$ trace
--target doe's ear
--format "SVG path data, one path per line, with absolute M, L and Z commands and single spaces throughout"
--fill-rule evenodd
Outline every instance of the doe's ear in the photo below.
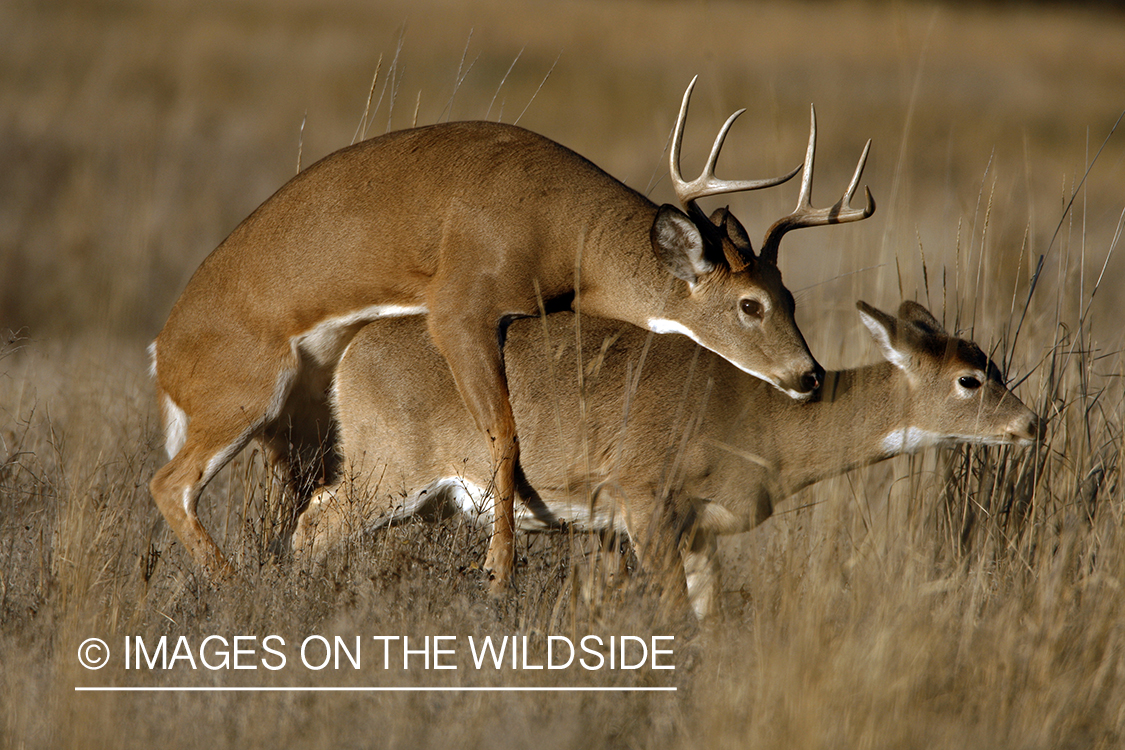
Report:
M 931 314 L 929 310 L 917 302 L 906 300 L 901 303 L 898 313 L 899 318 L 913 324 L 928 334 L 935 334 L 948 335 L 939 321 Z
M 908 353 L 904 350 L 899 328 L 899 320 L 892 316 L 873 307 L 862 301 L 858 301 L 856 306 L 860 312 L 861 318 L 879 347 L 885 359 L 906 372 L 909 368 L 910 358 Z
M 687 216 L 673 206 L 666 204 L 660 207 L 650 231 L 651 244 L 655 255 L 672 275 L 694 285 L 699 282 L 700 278 L 714 270 L 714 264 L 705 257 L 704 239 L 698 228 Z

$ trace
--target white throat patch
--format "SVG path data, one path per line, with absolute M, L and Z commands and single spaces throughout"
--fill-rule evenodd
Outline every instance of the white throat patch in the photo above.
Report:
M 914 427 L 899 428 L 887 434 L 882 441 L 882 448 L 885 454 L 889 456 L 904 453 L 913 453 L 934 446 L 944 446 L 963 443 L 967 444 L 988 445 L 1004 445 L 1013 442 L 998 435 L 991 436 L 979 435 L 952 435 L 929 431 Z
M 696 334 L 680 322 L 668 319 L 652 318 L 647 321 L 647 326 L 649 330 L 659 334 L 678 333 L 686 336 L 702 346 Z
M 941 434 L 913 427 L 907 427 L 892 431 L 885 436 L 882 441 L 882 448 L 885 454 L 892 455 L 917 452 L 925 448 L 940 444 L 946 441 L 945 437 Z

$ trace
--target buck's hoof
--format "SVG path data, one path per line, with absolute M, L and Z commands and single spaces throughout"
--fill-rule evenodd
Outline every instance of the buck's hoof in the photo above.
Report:
M 205 579 L 209 581 L 213 586 L 220 588 L 234 583 L 238 578 L 236 567 L 220 553 L 216 552 L 211 558 L 206 560 L 202 567 Z
M 491 596 L 501 596 L 510 592 L 512 585 L 514 561 L 510 555 L 496 555 L 507 559 L 499 563 L 491 553 L 485 560 L 484 571 Z
M 485 573 L 490 595 L 497 597 L 508 594 L 512 589 L 512 575 L 510 571 L 506 572 L 499 570 L 486 567 L 484 571 Z
M 511 592 L 510 582 L 494 578 L 489 578 L 489 596 L 496 598 L 500 598 L 505 596 Z

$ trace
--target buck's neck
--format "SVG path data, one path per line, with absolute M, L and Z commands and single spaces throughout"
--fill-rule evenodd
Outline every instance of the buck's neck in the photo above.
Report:
M 652 249 L 650 232 L 658 208 L 642 196 L 637 200 L 603 208 L 596 219 L 585 227 L 577 253 L 580 260 L 578 269 L 576 309 L 593 316 L 617 319 L 646 329 L 649 318 L 663 316 L 667 304 L 683 285 L 661 266 Z
M 901 435 L 910 422 L 911 407 L 907 382 L 901 371 L 888 362 L 858 368 L 826 372 L 825 385 L 809 403 L 799 403 L 769 390 L 768 408 L 762 410 L 758 432 L 745 432 L 743 443 L 752 452 L 758 449 L 762 458 L 775 467 L 783 494 L 788 495 L 808 485 L 856 467 L 878 461 L 901 452 L 901 448 L 894 448 L 894 435 Z M 772 437 L 767 443 L 759 437 L 766 434 Z

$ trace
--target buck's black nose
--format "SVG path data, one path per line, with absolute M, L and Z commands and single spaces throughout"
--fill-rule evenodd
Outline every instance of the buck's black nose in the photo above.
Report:
M 825 370 L 817 363 L 813 369 L 803 374 L 800 379 L 800 388 L 802 393 L 810 393 L 814 391 L 823 383 Z

